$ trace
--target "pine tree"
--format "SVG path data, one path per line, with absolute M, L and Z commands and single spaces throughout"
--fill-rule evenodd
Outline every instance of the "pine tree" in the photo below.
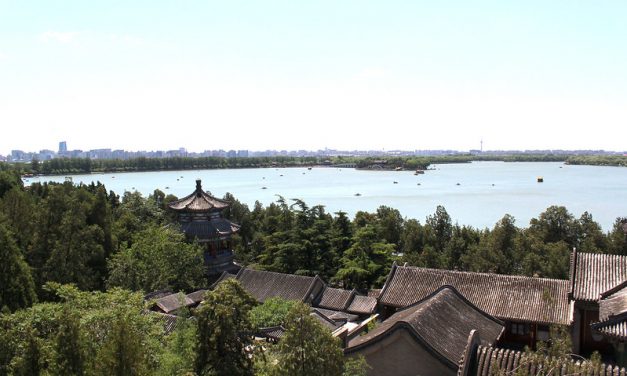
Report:
M 59 324 L 58 333 L 56 337 L 56 349 L 55 370 L 58 375 L 84 375 L 84 350 L 81 342 L 80 323 L 76 311 L 71 309 L 66 305 L 62 311 L 62 313 L 59 317 Z
M 343 374 L 344 360 L 339 340 L 331 335 L 330 331 L 322 326 L 311 316 L 309 307 L 304 304 L 299 303 L 291 310 L 286 319 L 286 331 L 279 344 L 277 370 L 277 375 L 296 376 L 338 376 Z
M 0 218 L 0 311 L 5 310 L 13 311 L 20 308 L 31 306 L 36 300 L 35 289 L 30 269 L 23 257 L 13 238 L 12 234 L 4 223 L 2 216 Z
M 199 375 L 236 376 L 253 374 L 253 365 L 250 352 L 252 343 L 250 317 L 250 311 L 256 302 L 241 286 L 237 281 L 230 279 L 222 282 L 212 291 L 207 293 L 204 303 L 197 309 L 195 315 L 198 322 L 195 371 Z

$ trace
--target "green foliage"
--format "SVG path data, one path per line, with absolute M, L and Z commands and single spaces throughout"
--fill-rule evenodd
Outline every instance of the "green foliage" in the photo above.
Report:
M 84 346 L 82 342 L 80 327 L 80 321 L 78 315 L 67 304 L 62 308 L 60 317 L 58 319 L 58 332 L 56 336 L 56 355 L 54 364 L 52 366 L 55 373 L 61 375 L 83 375 L 85 370 L 84 364 L 85 362 Z
M 341 281 L 343 286 L 347 288 L 367 289 L 375 285 L 381 285 L 389 272 L 389 268 L 392 263 L 395 248 L 393 244 L 386 243 L 377 236 L 375 228 L 371 225 L 367 225 L 356 230 L 353 239 L 353 244 L 345 253 L 341 260 L 342 266 L 338 271 L 335 277 L 336 281 Z
M 23 188 L 23 183 L 20 176 L 19 172 L 16 170 L 6 170 L 0 169 L 0 199 L 5 195 L 5 193 L 15 188 Z
M 191 320 L 179 320 L 175 330 L 165 339 L 165 350 L 160 361 L 160 367 L 157 373 L 159 375 L 165 376 L 191 374 L 194 368 L 196 338 L 197 334 L 197 328 L 195 323 Z
M 0 312 L 8 310 L 12 311 L 30 306 L 37 300 L 33 281 L 30 270 L 14 240 L 13 235 L 5 224 L 3 217 L 0 212 Z
M 207 293 L 204 302 L 195 312 L 197 324 L 196 358 L 194 364 L 195 372 L 199 375 L 253 375 L 253 364 L 250 354 L 252 342 L 251 334 L 250 311 L 256 302 L 241 286 L 235 279 L 227 279 L 219 284 L 214 290 Z
M 322 326 L 311 316 L 309 306 L 298 302 L 287 316 L 285 325 L 286 331 L 278 345 L 277 356 L 276 375 L 297 376 L 342 375 L 344 359 L 339 340 L 331 335 L 330 331 Z
M 362 355 L 358 355 L 356 356 L 352 356 L 346 359 L 344 363 L 344 370 L 341 376 L 366 376 L 367 372 L 370 368 L 366 361 L 365 357 Z
M 255 329 L 280 325 L 284 323 L 289 312 L 298 303 L 295 301 L 286 300 L 279 297 L 273 297 L 268 299 L 262 304 L 256 306 L 251 310 L 250 315 L 251 326 Z
M 47 289 L 59 301 L 55 303 L 39 303 L 28 309 L 18 311 L 10 315 L 0 315 L 0 360 L 0 375 L 12 374 L 95 375 L 102 374 L 133 375 L 152 374 L 157 369 L 162 351 L 159 340 L 163 333 L 162 325 L 150 315 L 142 314 L 145 308 L 142 295 L 116 289 L 106 293 L 96 292 L 83 292 L 70 285 L 48 284 Z
M 161 227 L 153 225 L 136 233 L 133 237 L 131 247 L 123 246 L 121 250 L 109 259 L 109 277 L 107 281 L 108 287 L 116 286 L 134 290 L 142 290 L 146 292 L 167 289 L 190 291 L 205 285 L 203 257 L 203 251 L 199 245 L 186 243 L 183 233 L 170 227 Z

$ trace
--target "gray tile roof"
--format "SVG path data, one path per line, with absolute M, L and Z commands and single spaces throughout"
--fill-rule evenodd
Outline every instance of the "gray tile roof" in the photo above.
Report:
M 316 307 L 314 309 L 324 315 L 328 318 L 337 322 L 354 322 L 358 320 L 360 316 L 341 311 L 332 310 Z
M 572 252 L 571 257 L 570 276 L 572 285 L 571 289 L 573 300 L 586 301 L 594 302 L 600 299 L 601 294 L 611 289 L 627 280 L 627 256 Z
M 354 353 L 368 346 L 374 345 L 381 339 L 396 330 L 408 330 L 427 350 L 432 352 L 450 368 L 457 369 L 458 363 L 464 352 L 469 334 L 472 330 L 476 330 L 480 338 L 486 343 L 492 343 L 498 339 L 504 329 L 503 323 L 487 314 L 476 307 L 466 299 L 453 286 L 442 286 L 430 295 L 415 304 L 396 313 L 380 324 L 367 334 L 352 340 L 345 352 L 349 354 Z
M 169 208 L 176 211 L 191 212 L 199 212 L 220 211 L 228 207 L 230 205 L 227 201 L 216 198 L 208 194 L 204 191 L 202 189 L 200 180 L 196 180 L 196 189 L 192 194 L 168 204 Z
M 353 313 L 366 315 L 367 314 L 372 314 L 376 311 L 377 305 L 377 299 L 373 297 L 360 295 L 355 295 L 352 300 L 350 304 L 346 310 L 349 312 Z
M 617 339 L 623 341 L 627 341 L 627 283 L 623 283 L 614 288 L 602 294 L 602 298 L 599 302 L 599 322 L 591 324 L 592 329 L 612 339 Z
M 462 371 L 464 364 L 460 364 L 458 376 L 488 376 L 505 374 L 508 375 L 523 374 L 533 376 L 543 376 L 548 374 L 549 368 L 551 369 L 550 375 L 557 376 L 587 375 L 610 376 L 624 376 L 627 374 L 624 368 L 605 364 L 602 364 L 596 372 L 591 369 L 592 364 L 572 361 L 557 361 L 548 357 L 540 357 L 532 358 L 525 352 L 479 345 L 471 354 L 471 366 L 467 367 L 466 373 Z
M 227 279 L 234 278 L 236 278 L 236 275 L 228 272 L 224 271 L 212 285 L 211 284 L 211 289 L 213 289 L 221 282 Z
M 201 302 L 204 298 L 204 296 L 207 291 L 208 290 L 203 289 L 192 292 L 186 295 L 194 304 L 197 304 Z
M 324 287 L 324 282 L 318 277 L 303 276 L 242 268 L 236 278 L 248 292 L 260 302 L 272 297 L 280 297 L 287 300 L 297 300 L 305 302 L 310 302 L 316 299 Z
M 201 221 L 181 222 L 181 229 L 189 238 L 196 238 L 200 240 L 206 240 L 235 233 L 240 230 L 240 226 L 233 223 L 223 218 L 212 218 L 211 220 Z
M 342 311 L 346 309 L 350 303 L 354 294 L 355 294 L 354 290 L 347 290 L 336 288 L 326 287 L 323 292 L 320 300 L 317 306 L 329 309 Z
M 572 320 L 572 308 L 569 302 L 568 294 L 570 285 L 568 280 L 562 280 L 482 273 L 464 272 L 393 265 L 392 269 L 380 296 L 379 302 L 383 305 L 399 308 L 407 306 L 424 298 L 443 285 L 449 285 L 453 286 L 472 303 L 484 311 L 500 319 L 545 324 L 558 324 L 569 325 Z
M 332 331 L 336 330 L 338 328 L 343 324 L 339 323 L 332 319 L 315 309 L 311 309 L 310 316 L 314 317 L 322 326 Z
M 178 293 L 174 293 L 158 299 L 155 301 L 155 305 L 163 312 L 167 314 L 183 307 L 184 306 L 188 307 L 196 304 L 191 299 L 184 295 Z
M 627 315 L 622 315 L 622 316 L 591 324 L 592 329 L 598 332 L 611 339 L 614 339 L 622 341 L 627 341 Z
M 258 334 L 263 337 L 277 341 L 282 338 L 285 332 L 285 328 L 282 326 L 273 326 L 275 327 L 260 328 Z

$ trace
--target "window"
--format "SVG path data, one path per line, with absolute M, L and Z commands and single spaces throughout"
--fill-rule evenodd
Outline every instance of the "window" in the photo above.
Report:
M 521 323 L 512 323 L 510 328 L 510 332 L 513 334 L 518 335 L 525 335 L 529 334 L 530 328 L 529 329 L 529 324 Z

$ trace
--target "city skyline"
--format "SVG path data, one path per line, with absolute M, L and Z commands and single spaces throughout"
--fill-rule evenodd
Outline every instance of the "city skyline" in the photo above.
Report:
M 16 148 L 37 151 L 64 139 L 82 149 L 169 150 L 184 147 L 190 150 L 317 150 L 326 148 L 345 150 L 478 150 L 482 139 L 486 150 L 564 149 L 623 151 L 622 130 L 627 123 L 627 22 L 627 2 L 610 0 L 602 3 L 532 1 L 521 3 L 447 1 L 442 3 L 350 1 L 307 4 L 284 2 L 187 2 L 183 5 L 160 2 L 112 4 L 104 1 L 43 4 L 0 0 L 0 124 L 4 132 L 0 140 L 0 155 Z

